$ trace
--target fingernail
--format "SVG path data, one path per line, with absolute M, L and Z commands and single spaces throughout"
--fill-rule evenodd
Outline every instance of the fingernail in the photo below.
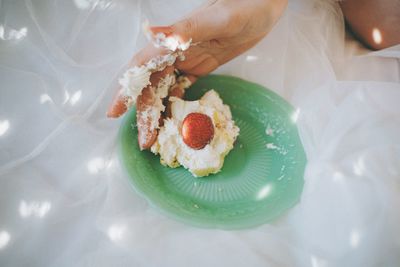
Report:
M 153 34 L 159 33 L 163 33 L 167 35 L 171 34 L 173 31 L 172 32 L 172 27 L 168 26 L 150 26 L 149 29 Z
M 116 117 L 112 109 L 112 107 L 109 107 L 108 111 L 106 112 L 106 116 L 109 118 L 116 118 Z
M 106 114 L 108 118 L 117 118 L 121 116 L 126 110 L 122 105 L 118 102 L 113 101 L 110 106 L 109 106 Z

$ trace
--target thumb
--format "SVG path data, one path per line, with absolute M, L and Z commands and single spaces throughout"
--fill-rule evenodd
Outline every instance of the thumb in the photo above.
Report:
M 222 14 L 216 14 L 219 13 L 215 10 L 210 8 L 210 10 L 207 9 L 196 12 L 190 16 L 181 20 L 174 24 L 170 26 L 162 26 L 150 27 L 150 30 L 154 35 L 158 33 L 162 33 L 169 37 L 174 37 L 181 43 L 186 43 L 191 40 L 194 43 L 207 41 L 218 38 L 223 37 L 227 29 L 228 22 L 226 18 L 223 14 L 227 12 L 222 11 Z

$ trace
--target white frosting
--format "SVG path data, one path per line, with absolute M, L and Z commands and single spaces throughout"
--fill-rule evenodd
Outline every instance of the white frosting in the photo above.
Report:
M 167 75 L 159 81 L 155 92 L 157 97 L 162 98 L 166 98 L 164 97 L 168 96 L 169 88 L 170 90 L 171 86 L 175 84 L 176 80 L 175 76 L 174 74 L 171 74 Z
M 218 94 L 213 90 L 206 93 L 199 101 L 185 101 L 181 99 L 172 97 L 169 101 L 172 101 L 171 109 L 172 117 L 164 120 L 164 125 L 160 130 L 157 140 L 151 148 L 152 153 L 160 154 L 162 164 L 172 167 L 177 167 L 181 165 L 188 169 L 195 176 L 205 176 L 209 174 L 218 172 L 222 167 L 225 157 L 233 147 L 233 145 L 239 133 L 239 128 L 234 124 L 229 107 L 223 103 Z M 198 150 L 192 149 L 184 143 L 180 131 L 183 120 L 188 114 L 194 112 L 202 113 L 209 116 L 212 120 L 214 127 L 214 136 L 210 143 L 202 149 Z
M 169 90 L 173 90 L 176 87 L 181 87 L 179 88 L 185 89 L 189 88 L 192 84 L 192 82 L 185 76 L 178 76 L 176 80 L 176 82 L 172 88 Z
M 137 98 L 140 94 L 143 88 L 150 84 L 150 78 L 151 72 L 150 72 L 143 66 L 139 67 L 134 67 L 129 69 L 124 73 L 123 77 L 119 79 L 119 83 L 121 86 L 123 91 L 122 92 L 123 96 L 128 96 L 135 104 Z
M 175 54 L 168 54 L 163 56 L 159 56 L 152 59 L 145 64 L 139 67 L 136 66 L 128 69 L 119 80 L 119 84 L 121 85 L 122 95 L 127 96 L 131 100 L 130 103 L 135 104 L 137 98 L 145 87 L 151 84 L 150 81 L 150 75 L 154 72 L 162 70 L 167 66 L 171 66 L 175 62 L 177 55 Z
M 158 33 L 153 35 L 150 29 L 148 21 L 144 21 L 142 25 L 142 29 L 146 36 L 148 40 L 150 40 L 155 47 L 161 47 L 169 50 L 174 52 L 177 51 L 184 51 L 186 50 L 190 47 L 192 40 L 191 38 L 188 42 L 181 42 L 174 36 L 167 36 L 163 33 Z
M 137 122 L 139 128 L 146 128 L 148 127 L 150 131 L 152 131 L 159 128 L 159 121 L 161 114 L 165 109 L 165 107 L 162 102 L 162 99 L 166 97 L 171 86 L 175 84 L 176 78 L 175 80 L 175 75 L 171 74 L 173 75 L 168 75 L 161 79 L 159 83 L 154 92 L 156 96 L 154 105 L 149 106 L 143 111 L 139 113 L 140 118 L 138 118 Z M 140 143 L 146 143 L 146 131 L 139 131 L 140 135 L 139 134 L 139 139 Z M 142 123 L 143 125 L 139 124 Z
M 165 109 L 165 107 L 162 101 L 162 99 L 166 97 L 168 94 L 169 89 L 175 82 L 175 75 L 168 75 L 163 78 L 160 81 L 155 91 L 156 97 L 155 103 L 154 104 L 151 108 L 151 109 L 154 113 L 148 115 L 152 115 L 152 122 L 151 120 L 150 130 L 151 130 L 159 128 L 159 121 L 161 114 Z
M 153 45 L 157 47 L 162 47 L 172 51 L 176 51 L 178 50 L 183 51 L 189 48 L 191 41 L 191 40 L 185 43 L 181 43 L 178 39 L 173 36 L 168 36 L 168 37 L 163 33 L 158 33 L 153 36 Z
M 148 22 L 143 22 L 143 30 L 147 38 L 157 47 L 162 47 L 167 49 L 171 52 L 162 56 L 158 56 L 153 58 L 140 67 L 136 66 L 128 69 L 119 80 L 119 84 L 121 85 L 121 93 L 123 96 L 127 96 L 128 100 L 127 104 L 130 106 L 136 103 L 137 98 L 145 87 L 151 84 L 150 79 L 150 75 L 154 72 L 163 70 L 166 66 L 170 66 L 174 64 L 177 58 L 182 61 L 184 60 L 184 56 L 182 52 L 190 47 L 191 40 L 185 43 L 181 43 L 175 37 L 171 36 L 166 37 L 162 32 L 155 35 L 151 34 L 149 29 Z

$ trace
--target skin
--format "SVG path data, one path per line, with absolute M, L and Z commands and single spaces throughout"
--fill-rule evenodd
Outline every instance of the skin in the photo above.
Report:
M 400 43 L 400 0 L 344 0 L 340 2 L 340 4 L 347 23 L 351 30 L 362 43 L 369 48 L 376 50 L 386 48 Z
M 221 65 L 241 54 L 252 47 L 262 39 L 273 27 L 284 11 L 287 5 L 287 0 L 252 0 L 250 6 L 248 0 L 215 0 L 208 2 L 191 13 L 173 25 L 157 27 L 149 27 L 153 34 L 162 32 L 168 36 L 172 35 L 182 42 L 186 42 L 191 39 L 196 45 L 192 46 L 184 52 L 185 58 L 183 62 L 177 60 L 174 67 L 185 73 L 194 82 L 195 77 L 205 75 L 211 72 Z M 167 51 L 155 47 L 150 44 L 134 56 L 130 63 L 130 66 L 140 66 L 155 56 L 167 53 Z M 125 101 L 118 93 L 108 111 L 107 116 L 115 118 L 120 116 L 127 110 L 124 106 Z M 161 77 L 171 70 L 166 70 L 162 72 L 153 74 Z
M 173 25 L 149 28 L 153 35 L 161 32 L 168 36 L 172 36 L 184 43 L 191 40 L 194 45 L 184 52 L 185 61 L 176 61 L 174 65 L 152 75 L 150 80 L 152 85 L 144 88 L 136 103 L 137 112 L 138 138 L 140 150 L 149 149 L 155 141 L 159 131 L 149 127 L 156 118 L 144 117 L 143 114 L 147 114 L 146 109 L 151 108 L 155 101 L 154 87 L 162 77 L 173 72 L 175 67 L 186 75 L 192 83 L 196 77 L 210 73 L 218 67 L 239 55 L 255 45 L 270 31 L 283 12 L 287 4 L 287 0 L 253 0 L 250 6 L 247 0 L 214 0 L 207 3 Z M 157 48 L 150 44 L 132 58 L 130 66 L 141 66 L 155 56 L 167 54 L 168 51 Z M 107 113 L 108 117 L 118 118 L 127 111 L 125 98 L 118 93 Z M 176 87 L 169 95 L 183 97 L 184 90 Z M 171 109 L 167 103 L 166 116 Z
M 177 69 L 184 73 L 193 83 L 198 76 L 205 75 L 251 48 L 268 34 L 281 16 L 287 5 L 287 0 L 212 0 L 195 10 L 173 25 L 149 27 L 152 34 L 163 33 L 167 36 L 173 36 L 181 42 L 192 40 L 193 45 L 184 52 L 185 61 L 176 61 L 174 65 L 152 75 L 150 80 L 154 87 L 161 78 Z M 400 43 L 400 0 L 344 0 L 339 3 L 348 24 L 357 37 L 367 46 L 373 49 L 382 49 Z M 139 135 L 144 136 L 139 144 L 141 149 L 147 149 L 155 142 L 157 135 L 157 130 L 150 130 L 144 126 L 150 124 L 151 118 L 140 122 L 140 114 L 155 102 L 154 95 L 154 89 L 151 85 L 143 89 L 142 95 L 138 97 L 137 102 L 138 125 L 145 125 L 139 129 Z M 153 46 L 151 43 L 134 56 L 130 63 L 130 67 L 142 65 L 154 57 L 168 53 L 168 51 Z M 108 117 L 117 118 L 126 112 L 126 98 L 117 93 L 107 113 Z M 184 89 L 176 88 L 170 94 L 180 97 L 184 95 Z M 167 116 L 170 108 L 167 103 Z

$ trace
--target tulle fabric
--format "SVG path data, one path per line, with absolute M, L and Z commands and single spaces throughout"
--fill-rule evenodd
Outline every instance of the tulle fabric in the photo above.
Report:
M 237 231 L 228 231 L 194 228 L 169 219 L 158 213 L 133 191 L 118 161 L 116 153 L 116 137 L 120 121 L 107 119 L 104 115 L 118 79 L 132 55 L 147 43 L 141 32 L 141 22 L 146 19 L 155 24 L 163 25 L 171 23 L 202 3 L 198 0 L 182 1 L 165 1 L 51 0 L 0 1 L 0 255 L 0 266 L 296 266 L 397 266 L 400 261 L 400 179 L 400 109 L 398 103 L 400 96 L 400 45 L 373 53 L 365 49 L 344 32 L 344 21 L 336 1 L 295 0 L 289 3 L 288 9 L 271 33 L 257 46 L 216 71 L 259 83 L 273 90 L 295 106 L 298 125 L 308 159 L 304 191 L 300 203 L 275 222 L 252 229 Z

